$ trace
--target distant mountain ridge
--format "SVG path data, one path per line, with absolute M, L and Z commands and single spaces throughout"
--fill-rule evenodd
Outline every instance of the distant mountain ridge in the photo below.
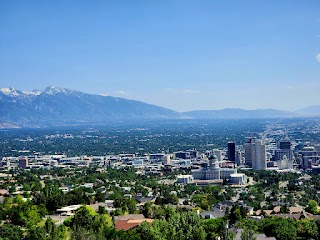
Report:
M 36 90 L 29 92 L 20 91 L 13 88 L 0 88 L 0 128 L 26 126 L 43 126 L 59 124 L 71 124 L 75 123 L 88 124 L 92 124 L 103 123 L 108 121 L 121 120 L 172 119 L 233 119 L 256 118 L 287 118 L 309 116 L 320 116 L 320 106 L 313 106 L 294 112 L 271 109 L 267 109 L 247 110 L 235 108 L 227 108 L 220 110 L 204 110 L 190 111 L 181 113 L 162 107 L 138 101 L 108 96 L 104 96 L 84 93 L 79 91 L 62 88 L 52 87 L 47 87 L 44 91 Z
M 92 123 L 97 123 L 120 119 L 128 120 L 133 119 L 165 119 L 182 118 L 182 114 L 169 109 L 145 103 L 138 101 L 112 97 L 89 94 L 78 91 L 63 88 L 49 87 L 43 91 L 35 90 L 31 92 L 24 92 L 10 88 L 4 88 L 0 90 L 0 122 L 19 124 L 21 125 L 36 124 L 65 123 L 85 122 Z
M 288 111 L 272 109 L 263 109 L 251 110 L 247 110 L 236 108 L 224 108 L 226 109 L 218 110 L 200 110 L 185 112 L 183 112 L 183 114 L 192 118 L 211 119 L 233 119 L 256 118 L 283 118 L 297 117 L 301 116 L 297 113 L 292 112 Z
M 320 105 L 315 105 L 307 107 L 297 110 L 296 112 L 303 115 L 312 116 L 320 116 Z

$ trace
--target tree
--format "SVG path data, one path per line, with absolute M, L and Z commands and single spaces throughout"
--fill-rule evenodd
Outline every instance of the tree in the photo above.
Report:
M 101 193 L 103 192 L 98 191 L 95 196 L 95 200 L 98 202 L 104 202 L 105 200 L 105 194 Z
M 131 214 L 135 213 L 136 209 L 136 201 L 134 199 L 130 198 L 125 198 L 124 201 L 124 208 L 128 209 L 129 213 Z
M 52 219 L 52 218 L 49 217 L 46 221 L 45 223 L 45 227 L 44 225 L 46 233 L 50 235 L 52 233 L 55 231 L 55 224 Z
M 95 240 L 96 238 L 95 234 L 91 231 L 83 227 L 79 226 L 75 229 L 77 230 L 72 231 L 71 238 L 73 240 L 85 240 L 90 239 Z
M 311 213 L 314 214 L 318 214 L 318 205 L 316 201 L 314 200 L 309 200 L 308 202 L 308 206 L 306 207 L 306 211 Z
M 25 213 L 25 225 L 28 227 L 34 226 L 35 225 L 42 220 L 41 219 L 39 212 L 38 214 L 38 209 L 36 205 L 29 207 Z
M 317 224 L 318 230 L 317 239 L 320 239 L 320 219 L 317 219 L 315 222 L 316 226 Z
M 23 197 L 19 194 L 13 199 L 13 203 L 21 204 L 24 203 Z
M 297 238 L 297 234 L 295 226 L 293 221 L 283 221 L 280 225 L 276 226 L 275 231 L 275 236 L 277 239 L 286 240 L 293 240 Z
M 258 232 L 259 230 L 259 226 L 257 221 L 250 219 L 243 219 L 237 224 L 237 228 L 241 228 L 243 229 L 245 228 L 253 230 L 254 232 Z
M 170 204 L 177 205 L 179 203 L 179 199 L 176 195 L 172 194 L 165 194 L 164 196 L 160 196 L 156 198 L 155 203 L 155 204 L 159 205 Z
M 33 182 L 31 187 L 31 191 L 36 192 L 37 191 L 41 191 L 42 187 L 41 183 L 39 182 L 41 181 L 36 181 L 34 182 Z
M 192 198 L 192 202 L 197 206 L 201 207 L 202 209 L 207 210 L 209 207 L 208 198 L 207 200 L 207 195 L 205 194 L 195 194 Z
M 30 227 L 37 224 L 41 219 L 41 217 L 38 211 L 37 205 L 33 205 L 33 203 L 29 201 L 27 201 L 14 206 L 9 210 L 7 212 L 9 218 L 13 224 L 23 226 Z
M 12 224 L 2 224 L 4 225 L 0 226 L 0 239 L 21 240 L 20 239 L 24 238 L 23 237 L 23 233 L 19 227 L 15 226 Z
M 17 192 L 16 191 L 16 186 L 14 185 L 9 188 L 9 193 Z
M 30 184 L 25 182 L 24 184 L 23 182 L 23 190 L 26 191 L 30 191 L 31 189 L 31 188 Z
M 261 227 L 263 231 L 268 237 L 273 236 L 277 238 L 277 239 L 286 240 L 295 240 L 297 237 L 297 233 L 295 225 L 295 222 L 291 219 L 285 219 L 278 217 L 272 217 L 268 218 L 264 218 L 261 222 Z
M 241 240 L 256 240 L 255 233 L 254 231 L 246 227 L 245 227 L 242 232 L 240 238 L 241 236 Z
M 192 212 L 185 212 L 177 213 L 177 212 L 172 215 L 166 220 L 155 220 L 150 227 L 147 223 L 142 224 L 138 227 L 137 232 L 141 234 L 141 239 L 160 240 L 164 240 L 168 239 L 173 240 L 178 240 L 182 239 L 191 240 L 195 239 L 196 240 L 205 240 L 207 235 L 202 225 L 202 221 L 196 213 Z
M 289 209 L 287 205 L 284 205 L 280 207 L 280 213 L 289 213 Z
M 63 223 L 63 225 L 67 227 L 71 227 L 72 223 L 72 219 L 73 218 L 69 217 L 65 219 Z
M 148 202 L 144 204 L 142 210 L 142 214 L 147 218 L 151 218 L 153 214 L 153 210 L 152 209 L 151 204 L 152 203 Z
M 234 205 L 231 210 L 230 212 L 229 219 L 231 224 L 233 224 L 237 222 L 237 221 L 242 219 L 241 209 L 240 209 L 239 205 Z
M 207 234 L 207 238 L 210 239 L 215 239 L 218 237 L 222 238 L 223 240 L 226 232 L 226 226 L 227 222 L 222 218 L 217 218 L 215 219 L 204 220 L 204 227 L 205 231 Z
M 307 219 L 302 219 L 296 222 L 298 223 L 296 225 L 297 229 L 297 235 L 302 238 L 305 239 L 313 238 L 314 239 L 317 237 L 318 233 L 318 228 L 317 224 L 313 221 L 311 221 Z
M 71 226 L 74 227 L 82 227 L 88 229 L 90 228 L 94 220 L 94 217 L 96 214 L 93 208 L 83 205 L 77 210 L 73 218 L 72 219 Z
M 26 238 L 28 240 L 39 240 L 48 239 L 48 235 L 47 237 L 46 234 L 45 229 L 42 228 L 38 226 L 34 226 L 30 228 L 28 234 Z
M 101 214 L 106 214 L 107 212 L 106 208 L 105 207 L 100 205 L 98 208 L 98 213 Z
M 111 217 L 107 214 L 102 214 L 98 215 L 99 214 L 95 215 L 94 220 L 91 226 L 91 230 L 92 228 L 94 232 L 97 233 L 104 231 L 104 229 L 113 227 L 113 222 Z
M 41 217 L 43 217 L 48 214 L 48 212 L 44 204 L 40 204 L 39 206 L 38 204 L 38 211 Z

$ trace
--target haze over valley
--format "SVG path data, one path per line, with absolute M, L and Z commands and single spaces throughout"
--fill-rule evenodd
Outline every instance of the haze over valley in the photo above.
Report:
M 204 110 L 185 112 L 178 112 L 165 108 L 143 102 L 108 96 L 89 94 L 78 91 L 63 88 L 47 87 L 44 91 L 36 90 L 30 92 L 26 92 L 9 88 L 2 88 L 0 91 L 0 120 L 3 127 L 14 126 L 44 126 L 62 124 L 72 124 L 77 123 L 90 124 L 105 123 L 117 120 L 176 119 L 228 119 L 273 118 L 312 117 L 320 115 L 319 107 L 314 106 L 298 112 L 294 112 L 272 109 L 260 109 L 254 110 L 234 109 L 230 108 L 219 110 Z

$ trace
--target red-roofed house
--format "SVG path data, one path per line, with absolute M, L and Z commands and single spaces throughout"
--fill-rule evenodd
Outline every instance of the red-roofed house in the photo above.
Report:
M 115 228 L 118 230 L 125 230 L 125 231 L 136 227 L 140 225 L 141 223 L 145 221 L 149 223 L 150 224 L 152 224 L 153 220 L 154 219 L 150 219 L 144 218 L 146 219 L 136 219 L 120 220 L 116 220 L 115 224 Z
M 0 189 L 0 195 L 7 195 L 10 193 L 5 189 Z

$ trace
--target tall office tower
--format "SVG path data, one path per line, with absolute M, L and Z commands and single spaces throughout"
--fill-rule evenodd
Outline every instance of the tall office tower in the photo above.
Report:
M 243 163 L 242 160 L 242 152 L 239 150 L 237 150 L 236 153 L 236 158 L 235 162 L 238 166 L 242 164 Z
M 174 152 L 174 158 L 177 159 L 190 159 L 190 154 L 184 151 L 180 151 L 178 152 Z
M 252 150 L 254 143 L 253 139 L 249 139 L 244 145 L 245 153 L 244 152 L 245 161 L 245 165 L 250 166 L 248 167 L 252 167 L 252 158 L 253 158 L 252 154 Z
M 302 162 L 301 164 L 303 169 L 311 169 L 313 164 L 314 165 L 317 164 L 318 161 L 319 163 L 320 157 L 317 152 L 315 148 L 316 147 L 310 146 L 306 146 L 298 152 L 301 157 Z
M 11 159 L 7 158 L 7 163 L 6 164 L 7 170 L 11 170 L 10 160 Z
M 285 158 L 287 162 L 288 160 L 288 167 L 291 167 L 292 165 L 293 157 L 293 153 L 291 149 L 291 141 L 289 140 L 281 140 L 278 145 L 278 149 L 275 150 L 275 154 L 274 157 L 275 161 L 278 161 L 278 165 L 284 165 L 280 162 L 284 160 Z M 281 166 L 278 167 L 281 168 Z
M 253 157 L 252 162 L 252 168 L 256 170 L 259 170 L 266 169 L 266 148 L 265 144 L 263 144 L 261 140 L 256 140 L 253 146 L 252 151 L 253 149 L 252 154 Z
M 229 161 L 234 162 L 236 161 L 236 146 L 234 142 L 228 142 L 228 150 L 227 154 L 228 154 L 227 156 Z
M 198 154 L 199 155 L 197 150 L 195 149 L 190 149 L 185 151 L 187 152 L 185 153 L 189 153 L 191 159 L 196 158 L 198 158 Z
M 165 154 L 167 155 L 164 155 L 161 159 L 163 165 L 170 165 L 171 163 L 171 158 L 169 154 Z
M 24 168 L 23 169 L 28 167 L 29 165 L 29 161 L 27 157 L 24 157 L 19 159 L 19 163 L 18 167 L 20 168 Z
M 292 161 L 293 155 L 293 153 L 291 147 L 291 141 L 289 140 L 282 140 L 281 142 L 280 140 L 279 147 L 281 151 L 281 152 L 286 153 L 287 153 L 286 155 L 289 161 Z
M 245 164 L 251 167 L 256 170 L 266 169 L 266 146 L 259 140 L 249 139 L 249 141 L 244 145 L 245 151 Z
M 291 149 L 291 141 L 289 140 L 281 140 L 279 143 L 279 148 L 282 149 Z

